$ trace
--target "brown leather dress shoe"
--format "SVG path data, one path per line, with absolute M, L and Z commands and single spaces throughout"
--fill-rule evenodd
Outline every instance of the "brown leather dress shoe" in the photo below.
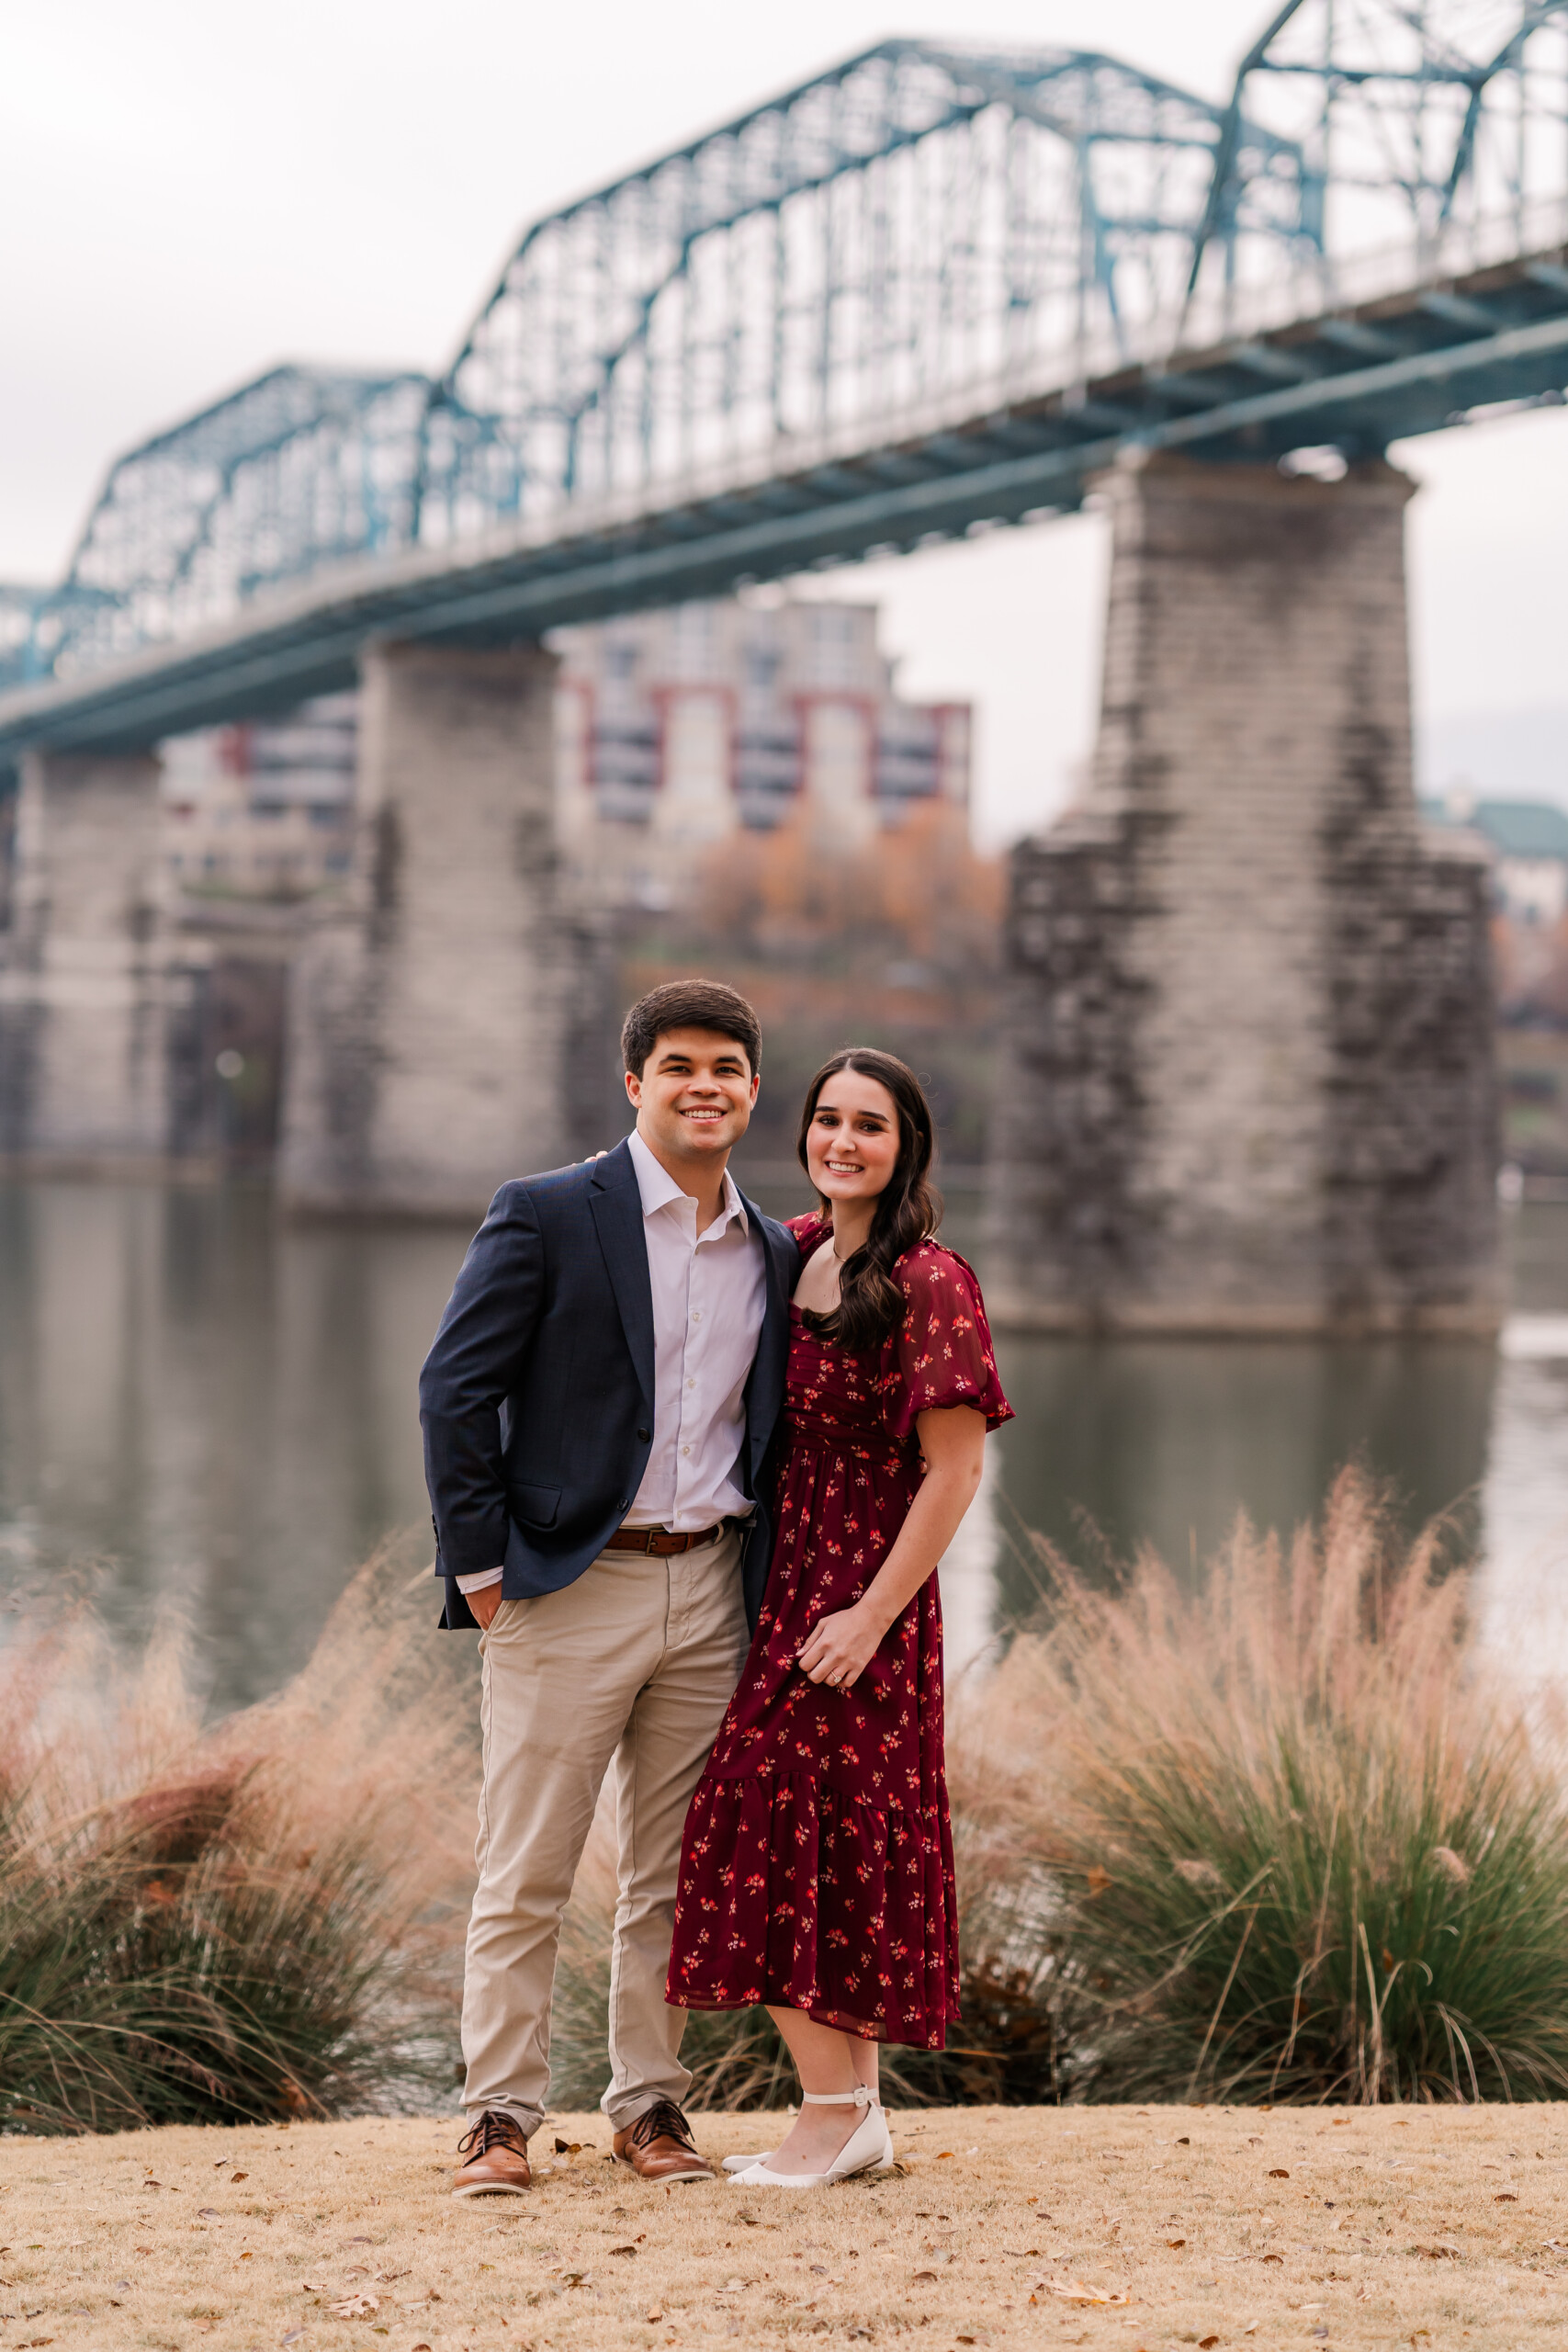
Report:
M 696 2150 L 687 2120 L 676 2103 L 664 2098 L 647 2109 L 629 2128 L 614 2132 L 613 2144 L 615 2160 L 629 2165 L 645 2180 L 662 2182 L 714 2177 L 714 2168 Z
M 465 2160 L 456 2174 L 451 2195 L 460 2198 L 499 2193 L 524 2194 L 532 2187 L 525 2134 L 515 2119 L 500 2111 L 485 2110 L 459 2143 L 457 2153 Z

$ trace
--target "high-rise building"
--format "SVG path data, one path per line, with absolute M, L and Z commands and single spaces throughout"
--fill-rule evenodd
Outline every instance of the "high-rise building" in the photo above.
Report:
M 315 698 L 279 720 L 229 726 L 172 740 L 162 747 L 168 869 L 179 888 L 198 894 L 294 898 L 310 894 L 326 880 L 347 870 L 352 852 L 357 734 L 357 695 L 352 692 Z
M 921 801 L 942 800 L 965 808 L 969 796 L 971 713 L 968 704 L 915 705 L 895 694 L 891 663 L 877 646 L 877 607 L 849 603 L 710 601 L 558 632 L 552 640 L 563 662 L 558 708 L 563 843 L 577 868 L 613 891 L 656 894 L 679 859 L 741 827 L 773 829 L 804 803 L 819 839 L 849 848 L 860 846 Z

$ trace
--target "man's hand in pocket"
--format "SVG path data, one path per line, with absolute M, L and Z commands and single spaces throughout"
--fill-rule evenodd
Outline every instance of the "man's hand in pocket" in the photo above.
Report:
M 501 1604 L 502 1597 L 502 1584 L 498 1581 L 487 1587 L 469 1592 L 466 1597 L 470 1610 L 482 1631 L 488 1630 Z

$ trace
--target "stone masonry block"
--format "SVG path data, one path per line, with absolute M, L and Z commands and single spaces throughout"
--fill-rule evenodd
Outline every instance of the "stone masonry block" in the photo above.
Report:
M 1235 1331 L 1491 1329 L 1496 1318 L 1495 1139 L 1484 871 L 1425 842 L 1412 794 L 1403 519 L 1411 484 L 1386 465 L 1358 466 L 1338 484 L 1286 479 L 1272 469 L 1144 458 L 1108 479 L 1114 539 L 1100 729 L 1088 798 L 1013 857 L 1004 1050 L 995 1119 L 991 1211 L 998 1320 L 1070 1328 Z
M 280 1185 L 285 1204 L 297 1210 L 478 1216 L 504 1178 L 563 1163 L 572 1153 L 565 1057 L 581 992 L 581 946 L 560 902 L 555 832 L 554 657 L 534 644 L 479 650 L 408 644 L 374 648 L 364 661 L 357 842 L 352 883 L 339 902 L 324 908 L 292 974 Z

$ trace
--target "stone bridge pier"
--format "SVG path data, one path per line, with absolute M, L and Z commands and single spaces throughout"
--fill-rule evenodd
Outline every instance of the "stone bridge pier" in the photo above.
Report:
M 1127 460 L 1109 479 L 1113 548 L 1100 728 L 1089 789 L 1082 803 L 1013 854 L 1007 939 L 1008 977 L 988 1207 L 994 1256 L 987 1295 L 998 1321 L 1039 1328 L 1201 1333 L 1489 1332 L 1499 1316 L 1487 873 L 1472 856 L 1423 835 L 1412 785 L 1404 545 L 1408 480 L 1381 462 L 1356 466 L 1338 482 L 1283 478 L 1274 469 L 1159 458 Z
M 206 959 L 200 947 L 172 935 L 164 902 L 159 842 L 159 763 L 154 756 L 69 755 L 34 752 L 24 760 L 12 849 L 9 920 L 0 962 L 0 1165 L 46 1171 L 147 1173 L 210 1165 L 214 1140 L 201 1081 L 208 998 Z
M 354 870 L 342 899 L 322 902 L 296 957 L 291 977 L 278 1187 L 284 1205 L 297 1212 L 480 1216 L 496 1186 L 508 1177 L 564 1163 L 579 1150 L 572 1114 L 574 1038 L 593 1021 L 593 962 L 562 898 L 555 835 L 555 657 L 533 643 L 483 650 L 396 642 L 370 648 L 362 663 L 357 837 Z

